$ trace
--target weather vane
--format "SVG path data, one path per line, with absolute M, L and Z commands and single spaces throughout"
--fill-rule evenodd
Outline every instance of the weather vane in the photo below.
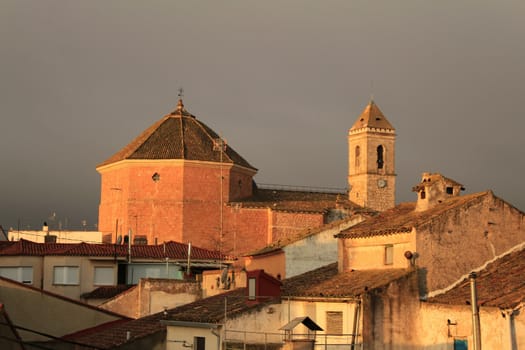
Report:
M 179 99 L 182 99 L 184 91 L 184 90 L 181 86 L 178 90 L 178 95 Z

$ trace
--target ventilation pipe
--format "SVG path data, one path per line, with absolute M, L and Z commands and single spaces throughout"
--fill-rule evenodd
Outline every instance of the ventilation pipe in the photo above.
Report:
M 359 329 L 360 315 L 361 303 L 361 299 L 355 301 L 354 312 L 353 327 L 351 345 L 351 350 L 355 350 L 357 348 L 356 345 Z
M 477 293 L 476 280 L 477 276 L 475 272 L 472 272 L 469 276 L 470 283 L 471 297 L 472 321 L 472 330 L 473 336 L 474 350 L 481 350 L 481 341 L 480 324 L 479 311 L 477 297 Z

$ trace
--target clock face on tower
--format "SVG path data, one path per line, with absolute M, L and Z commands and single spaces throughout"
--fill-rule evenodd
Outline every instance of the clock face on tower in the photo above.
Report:
M 380 179 L 377 181 L 377 185 L 379 188 L 383 188 L 386 187 L 387 183 L 386 180 L 382 179 Z

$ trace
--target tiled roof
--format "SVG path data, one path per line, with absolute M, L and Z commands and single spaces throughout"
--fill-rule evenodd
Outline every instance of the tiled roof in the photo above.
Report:
M 38 243 L 22 239 L 18 241 L 0 242 L 0 256 L 42 256 L 49 255 L 72 256 L 122 257 L 127 257 L 128 253 L 128 245 L 123 245 L 79 243 Z M 131 245 L 131 256 L 136 259 L 163 259 L 167 257 L 174 260 L 186 260 L 188 257 L 188 245 L 176 242 L 170 241 L 163 244 L 155 245 Z M 224 259 L 229 260 L 233 258 L 222 255 L 218 252 L 192 246 L 191 249 L 191 260 L 217 260 Z
M 339 233 L 336 238 L 360 238 L 401 233 L 411 232 L 412 228 L 428 223 L 433 219 L 444 214 L 449 210 L 479 202 L 489 195 L 492 196 L 492 192 L 487 191 L 461 196 L 451 197 L 445 201 L 425 211 L 418 212 L 414 211 L 416 204 L 415 202 L 407 203 L 402 203 L 391 209 L 383 212 L 376 216 Z
M 67 336 L 66 339 L 81 343 L 92 345 L 104 349 L 109 349 L 126 343 L 126 332 L 129 331 L 131 335 L 130 342 L 165 330 L 166 326 L 160 323 L 163 320 L 172 320 L 193 322 L 216 323 L 223 321 L 225 311 L 231 317 L 248 310 L 261 308 L 265 304 L 259 304 L 251 305 L 246 303 L 246 288 L 240 288 L 227 293 L 221 294 L 203 299 L 168 310 L 167 313 L 161 312 L 131 321 L 109 324 L 105 327 L 98 327 Z
M 130 143 L 104 162 L 98 165 L 99 167 L 127 159 L 153 160 L 164 159 L 178 159 L 202 161 L 221 162 L 221 152 L 214 149 L 214 141 L 219 138 L 218 134 L 185 110 L 180 100 L 177 110 L 165 116 L 147 129 Z M 235 164 L 247 168 L 257 170 L 251 165 L 232 148 L 228 145 L 222 153 L 222 162 Z
M 402 269 L 359 270 L 355 270 L 338 273 L 337 262 L 283 281 L 283 296 L 305 297 L 318 298 L 355 298 L 367 291 L 385 286 L 391 282 L 410 274 L 412 270 Z
M 240 288 L 235 290 L 203 299 L 162 312 L 134 320 L 109 324 L 105 327 L 97 327 L 67 336 L 68 340 L 91 345 L 104 349 L 110 349 L 126 343 L 126 332 L 130 332 L 132 341 L 161 332 L 165 331 L 165 326 L 160 321 L 165 320 L 170 320 L 205 323 L 222 323 L 226 311 L 227 317 L 232 317 L 251 310 L 259 310 L 269 303 L 276 302 L 272 300 L 263 303 L 255 304 L 246 303 L 246 288 Z M 337 271 L 337 264 L 333 264 L 283 281 L 283 296 L 331 297 L 356 297 L 365 291 L 384 286 L 393 281 L 408 275 L 411 271 L 402 269 L 345 272 L 340 274 Z
M 103 286 L 99 287 L 88 293 L 84 293 L 81 297 L 84 299 L 107 299 L 112 298 L 117 295 L 131 288 L 136 288 L 136 286 L 130 285 L 118 285 L 114 286 Z
M 524 276 L 525 266 L 525 247 L 521 249 L 510 253 L 494 261 L 481 270 L 477 272 L 476 284 L 477 288 L 478 304 L 481 306 L 497 307 L 503 309 L 509 309 L 514 308 L 520 304 L 525 302 L 525 280 Z M 442 294 L 429 298 L 427 302 L 457 305 L 464 305 L 470 303 L 470 283 L 468 278 L 463 278 L 456 286 Z
M 270 208 L 277 211 L 304 212 L 323 213 L 330 209 L 341 207 L 347 209 L 360 210 L 363 208 L 348 200 L 346 193 L 338 193 L 316 192 L 256 188 L 252 197 L 235 202 L 230 202 L 229 205 L 232 206 L 238 205 L 247 208 Z
M 377 105 L 374 101 L 370 101 L 354 124 L 350 129 L 351 131 L 364 128 L 382 129 L 386 129 L 394 131 L 395 130 L 390 123 L 386 118 Z

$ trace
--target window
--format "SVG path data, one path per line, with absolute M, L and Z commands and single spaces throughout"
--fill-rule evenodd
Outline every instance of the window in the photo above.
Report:
M 446 187 L 446 193 L 452 195 L 453 193 L 453 187 Z
M 339 335 L 343 334 L 343 315 L 342 311 L 327 311 L 326 314 L 326 334 L 335 335 Z
M 384 149 L 382 145 L 379 145 L 377 148 L 377 167 L 378 169 L 382 169 L 383 168 L 384 160 Z
M 355 148 L 355 166 L 356 172 L 359 168 L 360 164 L 360 148 L 361 147 L 357 146 Z
M 193 349 L 196 350 L 205 350 L 205 337 L 194 337 L 194 344 Z
M 105 285 L 114 285 L 114 268 L 112 267 L 95 267 L 94 272 L 94 285 L 104 286 Z
M 79 266 L 55 266 L 54 269 L 53 279 L 53 283 L 57 285 L 79 285 Z
M 33 267 L 0 267 L 0 276 L 6 278 L 14 280 L 21 283 L 28 284 L 33 284 Z
M 384 261 L 385 265 L 392 265 L 393 263 L 393 245 L 386 245 L 385 248 L 385 252 Z
M 256 298 L 256 278 L 249 278 L 248 283 L 248 300 L 255 300 Z
M 454 338 L 454 350 L 468 350 L 468 343 L 467 339 Z
M 421 191 L 420 196 L 421 199 L 425 199 L 426 198 L 426 194 L 425 191 Z

